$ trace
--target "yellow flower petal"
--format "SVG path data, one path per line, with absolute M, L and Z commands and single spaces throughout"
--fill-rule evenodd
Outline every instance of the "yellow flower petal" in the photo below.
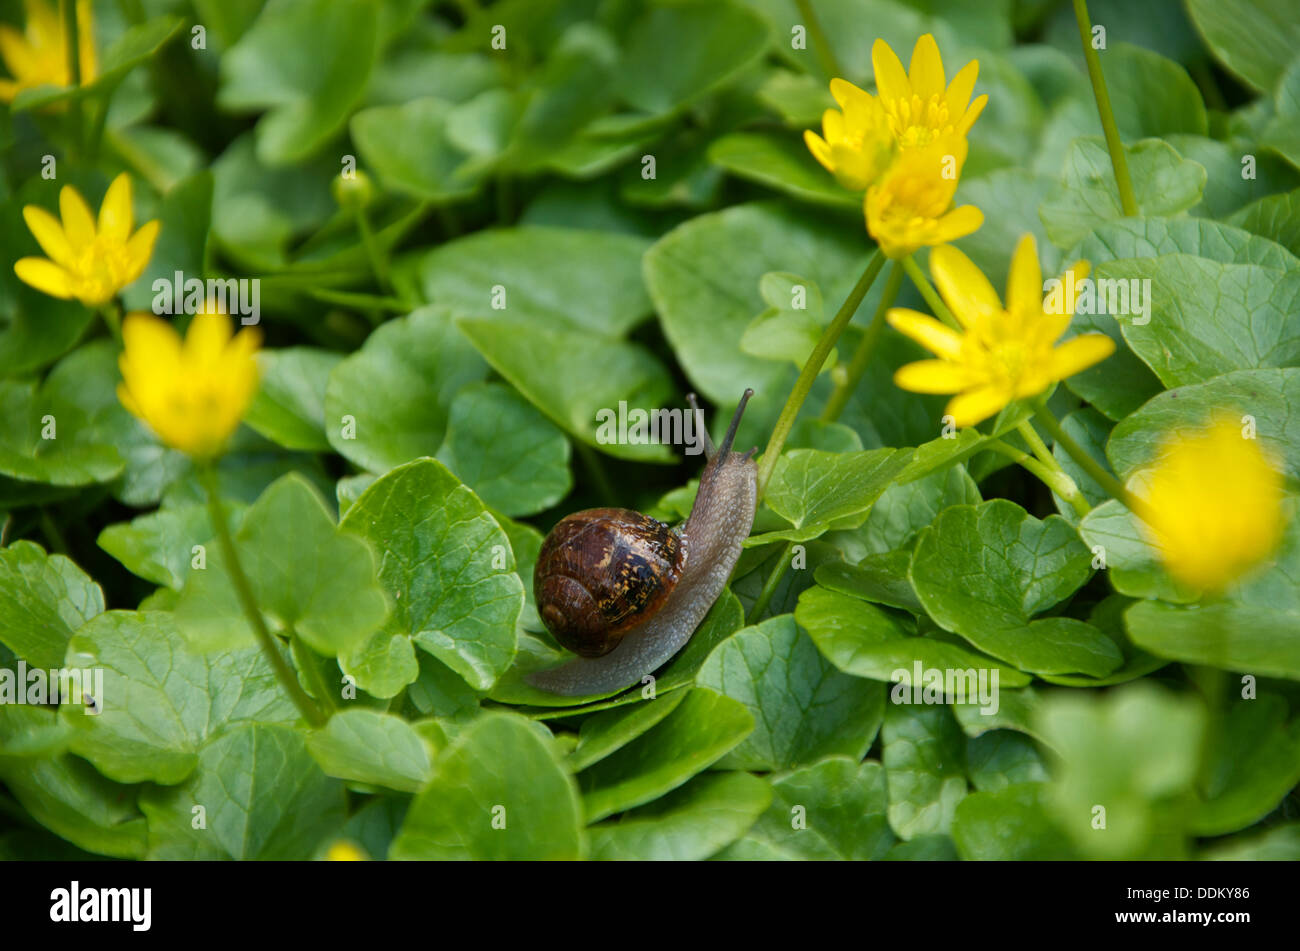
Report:
M 969 390 L 953 398 L 946 406 L 945 413 L 954 417 L 954 423 L 958 428 L 975 425 L 1001 411 L 1010 401 L 1010 394 L 996 386 L 985 386 Z
M 30 231 L 46 254 L 56 263 L 64 267 L 71 266 L 74 254 L 60 223 L 53 215 L 38 206 L 28 205 L 23 208 L 23 217 Z
M 965 113 L 955 127 L 956 134 L 965 136 L 969 131 L 985 107 L 988 101 L 987 93 L 979 96 Z
M 144 225 L 126 242 L 125 249 L 129 265 L 122 281 L 121 287 L 131 283 L 142 274 L 150 259 L 161 226 L 159 220 L 152 220 Z
M 841 109 L 846 110 L 870 98 L 869 94 L 849 81 L 837 77 L 830 80 L 830 91 L 832 96 Z
M 125 244 L 130 236 L 133 223 L 131 183 L 128 174 L 124 172 L 118 175 L 109 186 L 100 209 L 98 221 L 98 233 L 106 239 L 119 244 Z
M 1043 283 L 1041 267 L 1037 254 L 1036 243 L 1032 234 L 1026 233 L 1019 241 L 1013 254 L 1008 277 L 1006 301 L 1007 310 L 1024 318 L 1041 316 L 1043 312 Z
M 956 248 L 946 244 L 931 249 L 929 263 L 931 274 L 939 291 L 957 319 L 964 327 L 969 328 L 984 316 L 1001 310 L 1002 304 L 995 290 L 984 275 L 965 254 Z
M 947 394 L 958 393 L 970 385 L 970 374 L 961 365 L 942 360 L 923 360 L 904 365 L 895 372 L 894 383 L 901 388 L 912 392 L 932 394 Z
M 1054 380 L 1063 380 L 1109 357 L 1115 350 L 1115 343 L 1107 334 L 1091 333 L 1078 336 L 1066 341 L 1051 351 L 1051 364 L 1049 372 Z
M 943 95 L 948 106 L 950 116 L 963 116 L 969 104 L 978 75 L 979 64 L 977 60 L 973 60 L 965 65 L 954 78 Z
M 921 36 L 915 44 L 909 68 L 909 77 L 913 94 L 924 100 L 932 96 L 942 96 L 945 91 L 945 76 L 940 53 L 933 35 L 928 33 Z
M 74 296 L 71 282 L 67 272 L 52 261 L 43 258 L 25 257 L 14 263 L 14 271 L 21 280 L 41 292 L 60 299 L 70 299 Z
M 828 170 L 833 172 L 834 168 L 829 145 L 819 136 L 810 130 L 804 130 L 804 141 L 810 152 L 817 160 L 822 165 Z
M 974 232 L 982 226 L 984 219 L 983 211 L 973 205 L 966 205 L 952 210 L 937 220 L 935 233 L 931 244 L 951 242 Z
M 950 360 L 956 360 L 961 354 L 962 336 L 944 324 L 932 317 L 905 308 L 894 308 L 887 312 L 887 321 L 897 330 L 928 349 L 939 357 Z
M 95 237 L 95 225 L 93 216 L 83 197 L 73 186 L 65 185 L 59 193 L 60 211 L 67 240 L 74 251 L 79 251 L 91 244 Z
M 899 99 L 910 98 L 912 94 L 911 84 L 899 58 L 884 40 L 878 38 L 874 43 L 872 49 L 872 60 L 874 75 L 878 93 L 882 96 L 891 99 Z

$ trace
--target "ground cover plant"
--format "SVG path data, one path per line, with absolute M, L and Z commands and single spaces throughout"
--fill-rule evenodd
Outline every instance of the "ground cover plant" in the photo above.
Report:
M 1300 518 L 1300 21 L 1285 0 L 993 0 L 458 0 L 24 0 L 0 4 L 0 782 L 0 856 L 11 859 L 1075 859 L 1300 857 Z M 619 506 L 676 527 L 690 514 L 706 459 L 696 420 L 721 437 L 747 389 L 734 450 L 753 448 L 757 510 L 703 527 L 744 541 L 728 582 L 683 650 L 613 690 L 561 696 L 533 678 L 568 658 L 540 614 L 533 573 L 547 532 L 574 511 Z

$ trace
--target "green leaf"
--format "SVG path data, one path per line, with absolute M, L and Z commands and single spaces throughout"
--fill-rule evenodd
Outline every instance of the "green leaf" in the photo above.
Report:
M 1254 419 L 1254 430 L 1262 448 L 1278 460 L 1284 473 L 1293 480 L 1300 480 L 1300 368 L 1280 368 L 1236 371 L 1159 395 L 1116 426 L 1107 445 L 1107 451 L 1118 472 L 1128 479 L 1154 463 L 1170 434 L 1204 426 L 1217 414 L 1222 412 L 1248 414 Z
M 801 766 L 828 755 L 840 754 L 861 760 L 876 736 L 883 714 L 885 688 L 835 670 L 787 613 L 742 630 L 716 648 L 697 675 L 696 683 L 743 703 L 754 717 L 755 731 L 719 763 L 721 768 L 769 771 Z
M 1197 86 L 1182 66 L 1157 52 L 1127 43 L 1116 43 L 1104 52 L 1107 85 L 1117 125 L 1122 138 L 1133 140 L 1146 136 L 1157 137 L 1178 133 L 1205 135 L 1208 129 L 1206 110 Z
M 190 504 L 160 509 L 127 522 L 108 526 L 98 535 L 97 544 L 140 578 L 180 591 L 198 555 L 194 550 L 196 546 L 204 548 L 204 559 L 215 533 L 212 527 L 206 505 Z M 225 502 L 224 507 L 232 526 L 237 528 L 246 509 L 242 504 Z
M 1226 840 L 1220 840 L 1199 856 L 1205 860 L 1230 861 L 1294 861 L 1300 858 L 1300 822 L 1273 826 L 1265 832 L 1250 836 L 1243 835 Z
M 173 286 L 176 272 L 195 276 L 204 274 L 208 238 L 211 221 L 214 184 L 212 174 L 205 169 L 195 173 L 171 187 L 163 196 L 153 217 L 159 221 L 166 240 L 156 243 L 148 264 L 139 278 L 120 293 L 125 310 L 151 310 L 155 298 L 154 283 L 164 279 L 169 287 Z M 222 285 L 227 312 L 233 315 L 239 311 L 234 289 L 239 285 Z
M 761 277 L 772 271 L 797 273 L 819 286 L 826 301 L 842 302 L 866 263 L 861 232 L 842 231 L 823 217 L 777 203 L 752 203 L 693 218 L 664 235 L 644 256 L 645 281 L 665 334 L 692 385 L 716 403 L 728 405 L 747 387 L 755 388 L 755 404 L 768 399 L 775 406 L 793 380 L 793 371 L 739 351 L 739 342 L 752 318 L 766 307 L 759 291 Z M 879 290 L 861 307 L 867 313 Z
M 925 613 L 907 575 L 911 559 L 911 549 L 899 549 L 887 553 L 868 555 L 856 565 L 832 562 L 818 567 L 814 576 L 818 584 L 831 590 L 850 595 L 854 598 L 905 610 L 918 615 Z
M 928 526 L 943 509 L 956 504 L 977 504 L 982 501 L 978 488 L 964 466 L 958 464 L 909 482 L 890 485 L 874 504 L 868 517 L 858 534 L 869 552 L 883 554 L 907 546 L 919 531 Z
M 801 369 L 820 339 L 825 321 L 823 300 L 817 285 L 800 276 L 786 272 L 769 272 L 760 281 L 760 292 L 770 307 L 753 319 L 741 338 L 740 347 L 744 352 L 770 360 L 789 360 Z M 838 352 L 833 348 L 822 367 L 822 372 L 835 365 Z
M 121 455 L 96 424 L 97 407 L 90 395 L 79 391 L 84 384 L 79 371 L 86 370 L 90 357 L 82 351 L 76 351 L 57 365 L 38 392 L 35 384 L 0 382 L 0 400 L 6 408 L 5 420 L 0 429 L 0 474 L 20 480 L 66 486 L 76 486 L 109 481 L 122 471 L 124 463 Z
M 818 585 L 801 593 L 795 615 L 796 621 L 810 636 L 823 655 L 843 673 L 889 683 L 912 683 L 915 663 L 920 663 L 923 670 L 991 670 L 997 672 L 1000 687 L 1017 687 L 1027 685 L 1032 679 L 1020 671 L 1000 664 L 986 656 L 949 642 L 928 637 L 910 636 L 909 626 L 896 616 L 850 594 Z
M 691 861 L 704 859 L 740 838 L 772 802 L 772 792 L 766 781 L 745 773 L 704 774 L 649 805 L 630 813 L 619 821 L 593 826 L 588 831 L 591 842 L 591 858 L 599 860 Z
M 688 691 L 677 690 L 649 701 L 626 707 L 614 708 L 594 714 L 583 721 L 579 732 L 577 744 L 567 757 L 567 765 L 576 774 L 636 739 L 668 716 L 688 695 Z
M 968 739 L 966 754 L 967 767 L 972 785 L 981 792 L 993 792 L 1021 782 L 1044 783 L 1048 777 L 1042 758 L 1032 740 L 1024 734 L 1011 730 L 995 730 Z
M 755 725 L 753 717 L 741 703 L 698 686 L 664 719 L 634 741 L 585 769 L 578 777 L 583 796 L 583 807 L 588 823 L 651 801 L 682 784 L 717 761 L 753 731 Z
M 1109 155 L 1100 138 L 1080 138 L 1073 142 L 1063 170 L 1063 188 L 1048 196 L 1039 207 L 1039 214 L 1053 243 L 1061 247 L 1068 247 L 1083 239 L 1092 230 L 1104 222 L 1124 216 Z M 1192 207 L 1200 201 L 1206 178 L 1205 169 L 1197 163 L 1183 160 L 1171 146 L 1159 139 L 1144 139 L 1124 149 L 1141 215 L 1172 215 Z
M 454 142 L 452 135 L 456 116 L 464 114 L 465 108 L 438 98 L 412 98 L 400 105 L 377 106 L 359 111 L 351 118 L 350 131 L 362 158 L 384 185 L 394 191 L 421 199 L 439 202 L 453 201 L 474 194 L 488 169 L 485 164 L 475 160 Z
M 952 838 L 962 859 L 972 861 L 1035 861 L 1073 859 L 1076 855 L 1069 841 L 1057 827 L 1046 805 L 1047 791 L 1041 782 L 1011 784 L 996 790 L 976 792 L 965 798 L 957 807 L 952 826 Z
M 1103 693 L 1088 691 L 1059 691 L 1044 699 L 1038 725 L 1047 742 L 1060 753 L 1060 766 L 1044 800 L 1047 810 L 1079 851 L 1092 858 L 1177 858 L 1186 852 L 1182 839 L 1202 739 L 1204 710 L 1195 698 L 1173 694 L 1151 683 L 1137 683 Z
M 620 71 L 619 93 L 629 105 L 646 113 L 663 113 L 675 110 L 700 97 L 756 60 L 768 46 L 768 32 L 762 20 L 750 11 L 727 0 L 690 0 L 666 6 L 655 6 L 642 15 L 630 29 L 631 40 L 624 53 Z M 664 56 L 665 49 L 674 51 L 670 58 Z
M 861 199 L 837 184 L 832 175 L 816 162 L 801 141 L 788 137 L 765 133 L 738 132 L 721 137 L 709 147 L 708 158 L 713 163 L 740 177 L 774 189 L 795 198 L 815 204 L 844 209 L 861 209 Z
M 776 540 L 807 541 L 833 528 L 855 527 L 864 521 L 873 503 L 906 467 L 912 456 L 912 450 L 880 449 L 862 452 L 840 453 L 796 448 L 782 455 L 774 471 L 765 495 L 767 506 L 791 523 L 792 528 L 763 533 L 747 540 L 748 547 Z
M 949 832 L 954 810 L 967 793 L 964 756 L 966 739 L 946 705 L 916 706 L 890 702 L 887 706 L 882 734 L 883 750 L 882 758 L 889 789 L 889 825 L 900 838 L 909 839 L 919 835 Z
M 11 702 L 6 697 L 6 702 L 0 705 L 0 767 L 6 759 L 24 757 L 51 757 L 62 753 L 68 746 L 72 738 L 72 730 L 59 717 L 56 710 L 42 706 Z M 21 689 L 25 686 L 12 669 L 3 670 L 15 687 Z
M 259 120 L 256 129 L 257 156 L 267 164 L 290 165 L 312 155 L 339 131 L 364 92 L 377 51 L 377 6 L 361 0 L 278 0 L 264 8 L 247 32 L 220 58 L 221 85 L 217 102 L 225 109 L 235 111 L 270 110 Z M 286 50 L 303 50 L 301 38 L 310 37 L 311 55 L 285 55 Z
M 561 860 L 581 858 L 585 850 L 580 803 L 573 781 L 564 769 L 554 743 L 544 736 L 546 731 L 513 714 L 488 713 L 467 726 L 436 759 L 433 779 L 413 801 L 389 854 L 394 859 L 448 860 L 453 859 Z
M 1201 836 L 1214 836 L 1247 828 L 1274 810 L 1300 779 L 1300 719 L 1287 724 L 1288 704 L 1277 694 L 1233 701 L 1225 712 L 1215 737 L 1205 796 L 1193 822 L 1194 831 Z
M 1300 680 L 1300 643 L 1294 635 L 1300 627 L 1300 521 L 1291 517 L 1281 548 L 1270 567 L 1242 584 L 1229 599 L 1184 606 L 1154 601 L 1139 601 L 1125 612 L 1126 629 L 1133 642 L 1150 653 L 1182 662 Z
M 118 858 L 142 858 L 146 850 L 146 822 L 136 805 L 136 789 L 107 780 L 84 760 L 71 755 L 61 755 L 51 758 L 0 758 L 0 776 L 13 798 L 40 824 L 62 838 L 87 851 Z
M 1300 188 L 1283 194 L 1270 195 L 1242 208 L 1231 216 L 1230 223 L 1262 237 L 1275 241 L 1293 254 L 1300 254 Z
M 570 444 L 565 437 L 550 421 L 508 387 L 493 383 L 471 383 L 462 388 L 452 402 L 445 441 L 436 456 L 487 504 L 509 516 L 530 515 L 554 505 L 572 489 L 572 477 L 569 468 Z
M 384 628 L 343 657 L 343 666 L 367 692 L 391 697 L 416 675 L 412 664 L 402 661 L 395 676 L 382 662 L 396 650 L 407 658 L 411 641 L 438 658 L 478 690 L 487 690 L 510 665 L 515 652 L 515 626 L 524 602 L 523 585 L 515 571 L 510 540 L 479 499 L 440 463 L 427 458 L 399 467 L 371 485 L 348 511 L 342 526 L 345 533 L 362 537 L 383 554 L 379 578 L 394 608 Z
M 304 347 L 293 347 L 279 350 L 262 350 L 258 355 L 260 376 L 258 392 L 243 419 L 251 428 L 284 448 L 325 453 L 331 448 L 326 433 L 325 396 L 330 375 L 342 358 L 333 352 Z
M 298 474 L 277 479 L 247 511 L 234 540 L 255 599 L 273 631 L 295 632 L 317 652 L 332 657 L 351 649 L 377 629 L 388 615 L 388 602 L 375 577 L 375 556 L 365 542 L 338 531 L 320 493 Z M 207 569 L 189 573 L 176 608 L 177 623 L 188 640 L 199 649 L 213 650 L 253 644 L 255 635 L 242 610 L 221 549 L 209 551 Z M 285 558 L 285 539 L 293 539 L 295 557 Z
M 69 639 L 78 628 L 104 610 L 104 597 L 100 587 L 71 560 L 61 555 L 48 555 L 35 543 L 20 540 L 0 551 L 0 616 L 5 620 L 0 629 L 0 642 L 33 667 L 49 669 L 62 666 Z
M 61 709 L 63 720 L 75 729 L 71 750 L 89 760 L 110 779 L 126 783 L 149 781 L 171 786 L 186 779 L 198 764 L 200 750 L 211 737 L 234 722 L 293 723 L 298 713 L 284 693 L 264 655 L 256 647 L 201 655 L 190 651 L 169 613 L 108 611 L 87 622 L 71 639 L 66 664 L 77 669 L 103 669 L 103 691 L 97 715 L 66 703 Z
M 1270 90 L 1284 68 L 1291 61 L 1300 42 L 1300 25 L 1296 21 L 1293 7 L 1284 0 L 1187 0 L 1187 10 L 1197 29 L 1221 64 L 1256 90 Z
M 1092 510 L 1079 524 L 1079 530 L 1086 544 L 1095 550 L 1099 545 L 1105 558 L 1109 578 L 1116 591 L 1135 598 L 1155 598 L 1180 603 L 1198 600 L 1201 593 L 1176 581 L 1163 569 L 1158 551 L 1142 531 L 1140 521 L 1118 501 L 1110 500 Z
M 418 268 L 423 296 L 461 316 L 488 318 L 499 316 L 538 324 L 554 330 L 584 331 L 619 339 L 650 313 L 651 307 L 641 277 L 641 259 L 650 242 L 638 236 L 566 228 L 525 226 L 483 231 L 435 247 L 423 256 Z
M 325 394 L 325 421 L 329 442 L 339 453 L 361 467 L 379 473 L 435 452 L 444 439 L 452 400 L 463 385 L 483 379 L 488 369 L 457 329 L 448 311 L 426 306 L 405 317 L 385 323 L 372 334 L 360 350 L 343 359 L 330 374 Z
M 596 425 L 609 414 L 616 413 L 621 401 L 634 408 L 661 408 L 667 403 L 672 386 L 667 370 L 651 352 L 640 344 L 608 338 L 583 330 L 549 328 L 541 323 L 513 318 L 458 319 L 456 324 L 492 367 L 537 408 L 579 441 L 619 458 L 652 461 L 669 461 L 672 453 L 662 444 L 609 441 L 602 438 L 603 426 Z M 573 372 L 555 372 L 568 367 Z
M 1168 388 L 1200 382 L 1233 370 L 1285 366 L 1300 361 L 1300 334 L 1288 318 L 1300 297 L 1300 272 L 1281 273 L 1255 264 L 1227 264 L 1179 253 L 1151 260 L 1106 262 L 1098 270 L 1098 279 L 1149 280 L 1150 315 L 1119 317 L 1124 339 Z
M 325 727 L 314 731 L 307 736 L 307 750 L 326 775 L 356 782 L 376 785 L 404 792 L 417 792 L 432 777 L 431 750 L 417 732 L 403 718 L 387 713 L 359 708 L 340 711 L 331 716 Z
M 149 858 L 165 860 L 284 860 L 312 854 L 317 845 L 340 829 L 344 820 L 344 791 L 342 783 L 325 775 L 308 754 L 303 734 L 287 727 L 250 722 L 228 729 L 209 741 L 199 752 L 198 768 L 184 784 L 170 787 L 146 786 L 139 802 L 149 822 Z M 205 822 L 196 827 L 200 805 Z
M 742 839 L 717 857 L 740 860 L 877 860 L 883 858 L 895 840 L 886 818 L 887 799 L 885 770 L 874 760 L 860 763 L 846 757 L 834 756 L 794 771 L 771 778 L 772 804 Z
M 1069 617 L 1031 618 L 1072 594 L 1090 577 L 1092 556 L 1071 526 L 1057 515 L 1039 521 L 1008 500 L 994 500 L 975 507 L 958 505 L 947 509 L 921 537 L 913 556 L 910 577 L 920 600 L 934 621 L 992 655 L 1033 673 L 1083 673 L 1102 677 L 1119 666 L 1123 658 L 1115 644 L 1100 631 L 1084 622 Z

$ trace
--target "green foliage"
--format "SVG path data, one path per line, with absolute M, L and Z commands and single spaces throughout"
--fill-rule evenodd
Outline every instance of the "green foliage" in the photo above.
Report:
M 1298 859 L 1300 640 L 1300 32 L 1291 0 L 1091 0 L 1109 36 L 1099 54 L 1139 213 L 1126 216 L 1069 3 L 941 0 L 517 0 L 434 4 L 403 0 L 183 0 L 96 5 L 97 73 L 78 88 L 37 84 L 0 110 L 0 594 L 0 858 L 309 860 L 351 841 L 375 859 L 833 860 Z M 597 506 L 629 507 L 678 526 L 690 513 L 705 460 L 672 440 L 609 438 L 608 413 L 684 408 L 696 392 L 715 443 L 745 389 L 754 389 L 733 448 L 764 447 L 803 367 L 874 254 L 861 194 L 842 189 L 802 141 L 833 106 L 826 66 L 872 92 L 872 43 L 883 37 L 905 62 L 921 34 L 934 34 L 949 78 L 978 57 L 977 95 L 987 95 L 954 200 L 982 210 L 983 226 L 955 242 L 1003 294 L 1017 240 L 1032 233 L 1045 279 L 1084 259 L 1092 279 L 1143 289 L 1128 308 L 1080 308 L 1065 335 L 1105 333 L 1117 350 L 1042 397 L 1089 465 L 1035 424 L 1030 393 L 978 427 L 952 428 L 943 395 L 903 392 L 894 373 L 927 354 L 888 325 L 869 329 L 890 277 L 882 270 L 812 379 L 727 586 L 684 649 L 650 676 L 617 693 L 558 698 L 527 678 L 568 658 L 540 618 L 533 576 L 545 534 L 565 515 Z M 212 470 L 236 551 L 271 642 L 260 643 L 209 506 L 207 474 L 121 404 L 120 314 L 142 310 L 177 277 L 258 281 L 259 389 Z M 1117 496 L 1144 491 L 1171 435 L 1225 414 L 1282 472 L 1282 546 L 1222 591 L 1202 593 L 1170 574 L 1152 531 Z M 42 252 L 23 217 L 27 205 L 57 212 L 64 185 L 98 203 L 119 172 L 131 177 L 134 220 L 162 225 L 147 267 L 105 309 L 53 298 L 22 282 L 13 262 Z M 97 672 L 96 697 L 33 696 L 25 671 Z M 1022 452 L 1073 481 L 1045 487 L 1010 458 Z M 893 306 L 933 312 L 909 279 Z M 791 41 L 812 6 L 822 29 Z

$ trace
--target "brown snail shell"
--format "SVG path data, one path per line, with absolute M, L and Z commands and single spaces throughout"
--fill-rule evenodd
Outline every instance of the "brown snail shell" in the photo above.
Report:
M 583 657 L 598 657 L 610 652 L 621 640 L 624 633 L 659 608 L 679 581 L 685 553 L 679 536 L 661 522 L 630 509 L 598 508 L 574 513 L 559 522 L 545 540 L 535 565 L 534 586 L 539 615 L 559 644 Z

